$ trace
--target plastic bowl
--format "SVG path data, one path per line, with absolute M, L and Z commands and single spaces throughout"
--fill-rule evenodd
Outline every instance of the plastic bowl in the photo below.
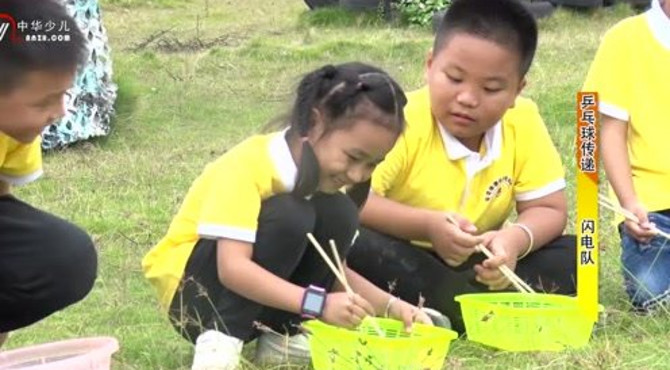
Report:
M 88 338 L 75 339 L 49 343 L 2 352 L 0 352 L 0 369 L 45 370 L 110 370 L 112 354 L 119 349 L 118 341 L 111 337 L 92 337 Z
M 568 348 L 580 348 L 588 343 L 595 323 L 581 311 L 576 298 L 561 295 L 547 294 L 500 293 L 464 294 L 455 298 L 460 303 L 468 340 L 476 342 L 507 351 L 559 351 Z
M 312 363 L 315 370 L 348 370 L 352 369 L 367 370 L 401 370 L 423 370 L 428 369 L 435 370 L 442 369 L 451 341 L 458 336 L 456 332 L 437 327 L 415 324 L 411 334 L 405 333 L 401 322 L 396 320 L 377 318 L 369 318 L 364 321 L 357 330 L 350 330 L 332 326 L 317 320 L 309 321 L 302 325 L 310 332 L 309 340 Z M 373 325 L 376 320 L 377 326 Z

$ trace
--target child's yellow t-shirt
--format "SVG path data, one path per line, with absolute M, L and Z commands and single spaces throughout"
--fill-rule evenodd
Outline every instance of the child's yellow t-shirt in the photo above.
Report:
M 500 228 L 518 201 L 527 201 L 540 198 L 565 188 L 564 172 L 560 158 L 534 103 L 527 98 L 517 98 L 515 107 L 507 111 L 500 122 L 486 132 L 480 153 L 473 153 L 439 125 L 432 116 L 428 89 L 424 88 L 408 94 L 408 103 L 405 109 L 407 128 L 391 151 L 373 173 L 372 189 L 375 193 L 398 202 L 417 208 L 457 212 L 474 223 L 481 232 Z
M 290 192 L 294 187 L 297 170 L 283 132 L 251 137 L 236 146 L 206 167 L 203 173 L 192 184 L 176 216 L 173 220 L 165 236 L 144 258 L 142 264 L 145 275 L 159 292 L 160 302 L 164 308 L 168 309 L 184 272 L 186 264 L 197 241 L 201 238 L 216 239 L 227 238 L 251 243 L 255 242 L 257 223 L 262 201 L 276 194 Z
M 32 182 L 42 175 L 42 160 L 41 143 L 39 138 L 28 144 L 21 143 L 1 132 L 0 133 L 0 180 L 7 182 L 11 185 L 18 186 Z
M 651 211 L 670 209 L 670 162 L 667 156 L 667 149 L 670 144 L 670 21 L 661 8 L 658 1 L 654 0 L 652 7 L 649 11 L 623 20 L 609 30 L 604 36 L 588 73 L 583 89 L 585 91 L 595 91 L 599 93 L 601 113 L 626 122 L 628 126 L 628 152 L 630 160 L 634 187 L 639 200 Z

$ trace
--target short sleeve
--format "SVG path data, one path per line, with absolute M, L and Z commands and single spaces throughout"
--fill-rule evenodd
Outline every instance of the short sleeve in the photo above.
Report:
M 0 179 L 14 186 L 20 186 L 31 182 L 42 176 L 42 162 L 41 141 L 38 139 L 29 144 L 20 144 L 12 145 L 6 155 L 5 159 L 0 168 Z
M 535 104 L 528 100 L 524 105 L 523 112 L 514 118 L 520 120 L 515 126 L 516 139 L 515 178 L 514 190 L 516 201 L 528 201 L 540 198 L 565 188 L 564 172 L 560 156 L 552 140 Z
M 604 114 L 625 122 L 629 122 L 632 85 L 630 69 L 630 57 L 625 36 L 620 32 L 621 28 L 616 26 L 607 32 L 603 38 L 592 62 L 582 90 L 588 92 L 597 92 L 599 96 L 600 112 Z
M 391 150 L 386 156 L 384 160 L 380 163 L 374 171 L 372 177 L 372 189 L 377 195 L 386 196 L 387 192 L 395 186 L 399 177 L 407 166 L 406 165 L 408 158 L 407 139 L 404 133 L 398 139 Z
M 262 196 L 253 166 L 242 166 L 237 164 L 226 166 L 218 166 L 210 168 L 208 186 L 204 188 L 201 213 L 197 222 L 197 232 L 201 238 L 213 239 L 228 238 L 251 243 L 255 242 L 258 218 L 260 212 Z

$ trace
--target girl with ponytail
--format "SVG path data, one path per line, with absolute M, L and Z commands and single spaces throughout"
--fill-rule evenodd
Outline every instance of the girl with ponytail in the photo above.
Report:
M 162 303 L 176 329 L 196 345 L 193 369 L 230 369 L 238 365 L 243 344 L 259 337 L 256 360 L 271 360 L 272 349 L 282 348 L 292 355 L 308 357 L 303 338 L 297 332 L 298 325 L 306 318 L 316 318 L 341 327 L 356 327 L 364 317 L 385 314 L 404 321 L 408 330 L 414 320 L 430 324 L 429 317 L 409 303 L 397 300 L 345 266 L 345 275 L 356 294 L 347 294 L 307 238 L 309 232 L 324 246 L 334 239 L 340 256 L 345 257 L 356 236 L 359 225 L 358 211 L 368 196 L 372 171 L 391 149 L 405 127 L 403 108 L 406 102 L 403 90 L 390 76 L 380 69 L 361 63 L 349 63 L 336 66 L 328 65 L 307 74 L 300 82 L 286 128 L 279 132 L 251 137 L 233 148 L 208 166 L 191 187 L 167 234 L 143 259 L 143 268 L 146 276 L 157 289 Z M 287 347 L 281 338 L 257 331 L 257 321 L 279 333 L 292 336 Z

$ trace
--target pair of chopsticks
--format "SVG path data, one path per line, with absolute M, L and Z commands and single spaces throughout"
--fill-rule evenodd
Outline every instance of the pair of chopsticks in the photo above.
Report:
M 334 257 L 336 261 L 336 264 L 333 263 L 320 244 L 314 237 L 312 233 L 307 233 L 308 239 L 317 250 L 323 259 L 343 286 L 348 295 L 352 297 L 355 293 L 347 281 L 343 265 L 334 240 L 330 239 L 329 243 Z M 381 338 L 385 335 L 377 322 L 373 320 L 372 323 L 373 328 Z
M 317 240 L 314 237 L 312 233 L 307 233 L 308 238 L 312 244 L 317 250 L 321 256 L 340 282 L 344 287 L 346 291 L 349 295 L 353 295 L 354 293 L 346 279 L 345 272 L 334 240 L 330 239 L 330 246 L 337 265 L 333 263 Z
M 618 204 L 609 199 L 606 195 L 599 194 L 598 203 L 602 206 L 622 216 L 631 221 L 635 222 L 639 224 L 640 222 L 639 218 L 634 214 L 630 211 L 623 208 Z M 670 240 L 670 234 L 656 228 L 652 230 L 656 234 Z
M 535 291 L 522 279 L 511 270 L 507 265 L 504 264 L 498 267 L 503 274 L 513 285 L 519 292 L 524 293 L 535 293 Z M 489 258 L 493 258 L 494 256 L 483 244 L 479 244 L 475 246 L 475 250 L 482 253 Z M 446 217 L 449 222 L 458 227 L 458 222 L 449 214 L 447 214 Z

